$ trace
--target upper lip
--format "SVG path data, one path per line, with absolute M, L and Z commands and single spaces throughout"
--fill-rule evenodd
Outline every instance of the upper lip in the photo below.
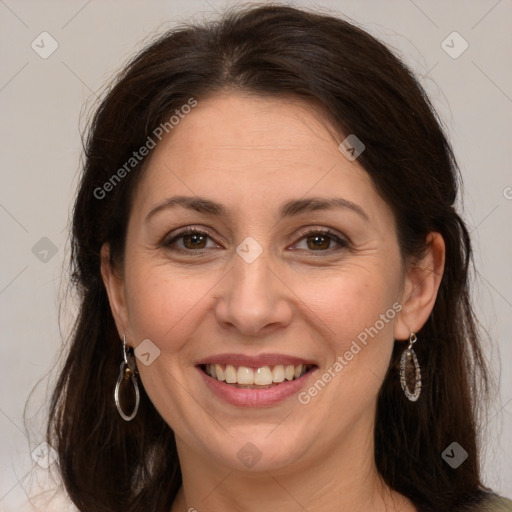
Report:
M 250 356 L 243 354 L 225 353 L 227 354 L 219 354 L 205 357 L 195 363 L 196 366 L 208 364 L 229 364 L 235 366 L 243 366 L 257 368 L 265 366 L 286 365 L 292 365 L 296 366 L 301 364 L 306 365 L 316 365 L 313 361 L 303 359 L 299 357 L 284 354 L 266 353 L 255 356 Z

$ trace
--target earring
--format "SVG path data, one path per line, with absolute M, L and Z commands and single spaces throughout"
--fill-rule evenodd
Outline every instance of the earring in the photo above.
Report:
M 412 347 L 417 340 L 416 334 L 411 332 L 409 339 L 409 346 L 402 352 L 400 363 L 400 380 L 401 386 L 407 398 L 411 401 L 417 401 L 420 395 L 422 385 L 420 368 L 417 357 Z M 412 380 L 414 383 L 414 389 L 411 391 L 408 384 Z M 411 374 L 414 369 L 414 375 Z
M 130 421 L 136 416 L 138 409 L 140 400 L 140 396 L 137 379 L 138 372 L 136 371 L 133 356 L 129 360 L 126 343 L 126 335 L 123 336 L 123 359 L 120 366 L 120 371 L 115 388 L 114 396 L 115 404 L 120 415 L 125 421 Z M 124 411 L 128 408 L 128 412 Z

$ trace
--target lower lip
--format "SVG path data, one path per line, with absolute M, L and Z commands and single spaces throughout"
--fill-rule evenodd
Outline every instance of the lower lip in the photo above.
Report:
M 293 395 L 297 393 L 305 386 L 311 375 L 315 372 L 317 368 L 310 370 L 300 378 L 292 381 L 285 381 L 276 386 L 265 389 L 253 389 L 239 388 L 213 378 L 206 374 L 201 368 L 197 368 L 206 385 L 221 399 L 233 405 L 241 407 L 252 407 L 271 406 L 283 401 Z

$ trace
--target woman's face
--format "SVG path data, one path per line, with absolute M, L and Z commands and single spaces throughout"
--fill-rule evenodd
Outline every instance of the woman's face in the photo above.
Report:
M 297 102 L 228 94 L 202 101 L 154 149 L 135 195 L 127 234 L 125 262 L 113 308 L 119 330 L 126 333 L 128 344 L 137 348 L 139 375 L 152 402 L 175 433 L 181 455 L 186 452 L 209 463 L 240 469 L 259 470 L 306 466 L 341 449 L 345 452 L 371 444 L 376 398 L 386 372 L 400 321 L 406 271 L 402 266 L 393 214 L 357 160 L 347 160 L 318 115 L 307 105 Z M 216 377 L 205 374 L 216 363 Z M 238 382 L 254 382 L 258 383 L 240 388 Z

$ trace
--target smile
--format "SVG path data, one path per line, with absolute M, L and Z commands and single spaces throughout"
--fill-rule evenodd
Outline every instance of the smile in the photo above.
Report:
M 306 387 L 311 377 L 320 367 L 314 362 L 283 354 L 262 354 L 258 356 L 251 356 L 239 354 L 220 354 L 213 356 L 207 356 L 202 360 L 196 361 L 195 366 L 211 397 L 237 407 L 260 407 L 277 405 L 298 394 L 302 389 Z
M 290 365 L 279 364 L 272 366 L 263 366 L 256 368 L 245 366 L 237 366 L 230 364 L 205 364 L 202 368 L 205 373 L 211 377 L 219 381 L 239 388 L 252 389 L 264 389 L 276 386 L 286 381 L 291 381 L 299 379 L 307 373 L 315 365 Z

